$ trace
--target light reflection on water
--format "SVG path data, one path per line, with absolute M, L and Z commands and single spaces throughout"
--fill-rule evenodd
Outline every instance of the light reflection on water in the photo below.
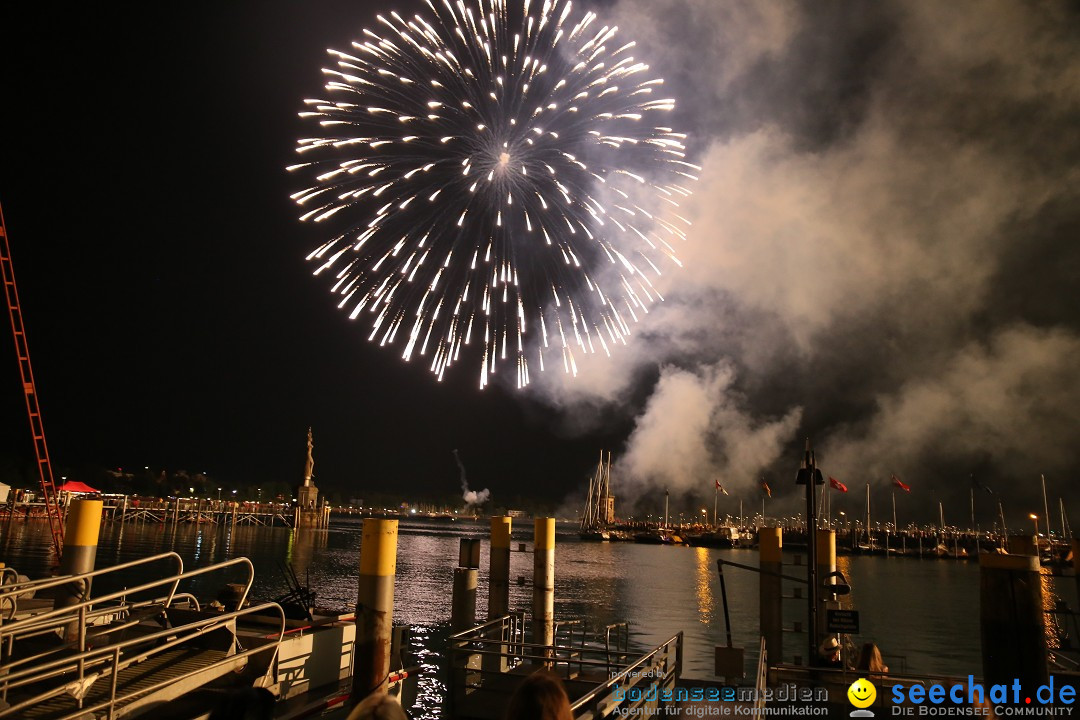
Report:
M 656 646 L 678 632 L 684 631 L 684 675 L 712 678 L 713 646 L 727 644 L 715 561 L 721 557 L 752 566 L 758 562 L 754 551 L 641 545 L 630 543 L 581 543 L 570 526 L 559 525 L 556 554 L 556 618 L 582 618 L 594 631 L 619 621 L 629 621 L 631 642 L 640 647 Z M 909 672 L 980 675 L 978 611 L 979 569 L 975 562 L 840 556 L 836 565 L 849 581 L 863 631 L 853 642 L 873 641 L 882 647 L 890 666 L 902 660 Z M 256 568 L 252 599 L 270 601 L 288 592 L 281 563 L 290 563 L 301 583 L 316 589 L 318 607 L 351 613 L 356 601 L 361 520 L 335 520 L 330 530 L 294 531 L 281 527 L 181 525 L 105 523 L 99 543 L 98 568 L 172 550 L 179 553 L 190 570 L 244 554 Z M 420 665 L 415 716 L 437 719 L 445 692 L 444 660 L 453 568 L 457 562 L 460 537 L 487 537 L 488 523 L 405 520 L 399 528 L 394 621 L 413 626 L 410 660 Z M 745 648 L 747 665 L 753 671 L 758 643 L 758 578 L 754 573 L 733 568 L 724 573 L 734 644 Z M 17 523 L 0 528 L 0 559 L 32 576 L 46 575 L 50 560 L 47 522 Z M 532 523 L 516 522 L 512 540 L 510 598 L 512 611 L 528 611 L 531 601 L 532 553 L 517 551 L 518 542 L 531 542 Z M 1052 591 L 1077 608 L 1075 585 L 1044 574 L 1047 607 L 1053 607 Z M 202 597 L 213 597 L 223 585 L 240 577 L 203 577 L 187 589 Z M 488 544 L 483 542 L 477 606 L 479 616 L 486 615 Z M 805 617 L 804 603 L 785 600 L 785 626 Z M 804 653 L 802 636 L 785 632 L 785 657 Z M 113 581 L 128 586 L 143 578 L 129 574 Z M 804 571 L 788 567 L 788 575 Z

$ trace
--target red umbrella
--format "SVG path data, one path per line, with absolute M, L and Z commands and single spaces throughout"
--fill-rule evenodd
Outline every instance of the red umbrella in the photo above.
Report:
M 57 489 L 61 492 L 82 493 L 97 493 L 100 491 L 78 481 L 68 481 Z

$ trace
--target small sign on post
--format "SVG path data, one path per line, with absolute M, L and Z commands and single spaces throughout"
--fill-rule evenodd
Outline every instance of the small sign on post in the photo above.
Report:
M 859 615 L 858 611 L 852 610 L 838 610 L 828 609 L 826 612 L 826 632 L 831 633 L 858 634 L 860 632 L 859 627 Z

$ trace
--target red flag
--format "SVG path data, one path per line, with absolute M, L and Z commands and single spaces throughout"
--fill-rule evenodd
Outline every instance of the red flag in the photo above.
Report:
M 845 493 L 848 492 L 848 487 L 836 479 L 830 476 L 829 481 L 831 487 Z
M 761 483 L 762 490 L 766 495 L 766 496 L 770 498 L 772 497 L 771 490 L 769 486 L 765 480 L 762 480 Z
M 723 487 L 719 481 L 720 480 L 715 480 L 715 486 L 717 490 L 726 495 L 729 495 L 728 491 Z
M 891 477 L 893 485 L 898 488 L 906 492 L 910 492 L 911 488 L 900 480 L 894 473 Z

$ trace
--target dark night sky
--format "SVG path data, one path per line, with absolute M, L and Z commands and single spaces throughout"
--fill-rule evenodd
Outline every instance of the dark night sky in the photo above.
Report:
M 409 365 L 369 345 L 302 260 L 318 237 L 299 224 L 289 197 L 297 182 L 285 174 L 300 127 L 296 118 L 302 97 L 319 93 L 326 46 L 344 46 L 374 17 L 376 2 L 180 4 L 171 15 L 130 15 L 120 8 L 18 9 L 18 21 L 0 20 L 7 33 L 19 27 L 20 42 L 3 42 L 5 126 L 0 164 L 0 197 L 7 221 L 50 448 L 57 468 L 92 463 L 110 467 L 145 465 L 208 472 L 223 482 L 296 481 L 302 476 L 305 429 L 314 425 L 318 482 L 336 488 L 415 487 L 454 494 L 459 477 L 451 451 L 457 447 L 474 483 L 503 495 L 541 484 L 561 492 L 590 470 L 598 440 L 559 438 L 550 411 L 499 389 L 478 394 L 471 376 L 437 384 L 420 363 Z M 3 453 L 30 452 L 15 366 L 5 360 Z
M 299 187 L 283 168 L 293 161 L 301 98 L 319 93 L 326 48 L 347 46 L 385 5 L 366 1 L 190 3 L 134 12 L 111 6 L 5 5 L 0 12 L 3 133 L 0 137 L 0 197 L 9 229 L 50 448 L 58 467 L 148 465 L 208 472 L 226 485 L 301 479 L 305 429 L 315 426 L 317 482 L 356 495 L 387 487 L 453 494 L 458 481 L 451 450 L 459 449 L 474 487 L 490 487 L 497 499 L 518 494 L 562 498 L 588 475 L 601 446 L 623 454 L 621 471 L 638 485 L 697 492 L 717 473 L 751 499 L 761 472 L 788 477 L 804 435 L 814 435 L 831 471 L 858 486 L 898 473 L 942 497 L 966 495 L 971 471 L 1028 499 L 1041 470 L 1052 474 L 1055 495 L 1068 493 L 1080 464 L 1080 385 L 1074 353 L 1080 346 L 1077 168 L 1080 157 L 1080 85 L 1075 12 L 1068 4 L 967 6 L 967 12 L 935 3 L 824 3 L 812 10 L 785 3 L 626 1 L 601 4 L 667 75 L 681 103 L 678 120 L 695 133 L 694 151 L 705 163 L 685 277 L 626 352 L 610 364 L 593 365 L 576 384 L 546 378 L 528 395 L 498 387 L 479 393 L 471 370 L 437 384 L 424 366 L 368 344 L 302 259 L 322 237 L 299 221 L 288 194 Z M 30 451 L 15 366 L 7 359 L 0 390 L 4 421 L 0 457 L 24 461 Z

